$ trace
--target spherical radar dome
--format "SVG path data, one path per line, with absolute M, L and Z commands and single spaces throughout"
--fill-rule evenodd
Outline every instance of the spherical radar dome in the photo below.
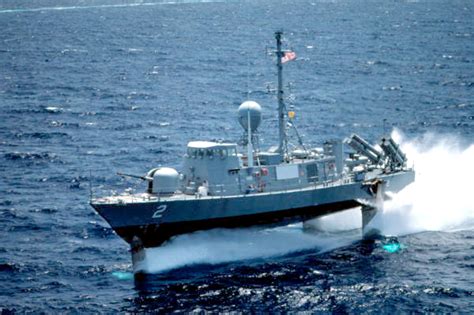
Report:
M 238 118 L 239 122 L 246 132 L 248 129 L 248 116 L 250 116 L 250 128 L 253 133 L 259 126 L 261 121 L 261 112 L 262 110 L 260 105 L 254 101 L 246 101 L 239 106 L 238 113 Z

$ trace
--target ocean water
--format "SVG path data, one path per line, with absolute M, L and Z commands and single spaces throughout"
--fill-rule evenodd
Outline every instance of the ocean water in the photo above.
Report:
M 470 1 L 223 1 L 1 0 L 0 7 L 0 307 L 3 313 L 90 313 L 200 311 L 286 312 L 291 311 L 350 313 L 447 312 L 474 313 L 474 204 L 472 200 L 474 148 L 474 3 Z M 305 234 L 299 224 L 284 227 L 205 231 L 176 237 L 162 247 L 149 250 L 150 274 L 135 282 L 131 273 L 131 259 L 127 246 L 88 205 L 89 195 L 125 190 L 144 190 L 143 183 L 118 177 L 116 171 L 139 174 L 163 164 L 178 168 L 188 140 L 238 139 L 242 133 L 235 116 L 238 105 L 246 99 L 257 100 L 265 110 L 260 131 L 263 148 L 277 143 L 275 95 L 268 91 L 276 85 L 274 59 L 267 53 L 274 47 L 274 31 L 285 31 L 285 46 L 297 52 L 297 60 L 284 65 L 288 104 L 295 107 L 297 124 L 305 142 L 315 146 L 330 138 L 342 138 L 354 132 L 375 142 L 382 133 L 393 132 L 417 170 L 417 181 L 387 202 L 380 222 L 385 235 L 397 235 L 402 247 L 392 254 L 380 245 L 361 242 L 360 212 L 356 209 L 317 220 L 318 231 Z

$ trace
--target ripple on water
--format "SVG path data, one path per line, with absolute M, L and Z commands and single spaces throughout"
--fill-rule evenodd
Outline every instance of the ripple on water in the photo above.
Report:
M 61 162 L 58 157 L 57 154 L 50 152 L 20 152 L 14 151 L 16 152 L 12 152 L 6 153 L 4 154 L 4 158 L 11 161 L 24 161 L 29 162 L 27 161 L 38 162 Z

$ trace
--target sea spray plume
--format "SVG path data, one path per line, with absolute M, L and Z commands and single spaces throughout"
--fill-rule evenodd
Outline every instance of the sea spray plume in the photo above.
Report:
M 409 165 L 415 164 L 416 178 L 415 182 L 396 195 L 392 200 L 386 202 L 384 214 L 384 234 L 407 234 L 430 230 L 447 231 L 461 229 L 472 229 L 474 225 L 474 202 L 472 202 L 472 179 L 474 175 L 474 144 L 462 145 L 460 139 L 454 136 L 428 133 L 419 138 L 412 140 L 407 140 L 400 132 L 395 130 L 392 135 L 396 141 L 401 143 L 402 148 L 409 159 Z
M 362 218 L 361 211 L 360 207 L 357 207 L 321 217 L 307 221 L 305 223 L 305 227 L 310 230 L 317 231 L 335 233 L 356 229 L 360 229 L 362 226 Z
M 311 249 L 322 252 L 349 245 L 358 239 L 359 233 L 350 233 L 328 234 L 320 233 L 316 236 L 308 233 L 303 233 L 301 223 L 289 226 L 262 230 L 257 228 L 235 229 L 218 229 L 207 231 L 201 231 L 191 234 L 178 236 L 166 244 L 157 248 L 147 249 L 147 260 L 145 266 L 147 273 L 156 273 L 189 265 L 202 264 L 215 264 L 248 259 L 266 258 L 276 256 L 281 256 L 292 252 Z

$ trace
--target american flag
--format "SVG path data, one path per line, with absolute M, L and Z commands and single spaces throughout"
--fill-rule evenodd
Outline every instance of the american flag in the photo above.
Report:
M 288 51 L 287 53 L 286 51 L 281 59 L 281 62 L 284 63 L 285 63 L 292 60 L 296 59 L 296 53 L 292 51 Z

